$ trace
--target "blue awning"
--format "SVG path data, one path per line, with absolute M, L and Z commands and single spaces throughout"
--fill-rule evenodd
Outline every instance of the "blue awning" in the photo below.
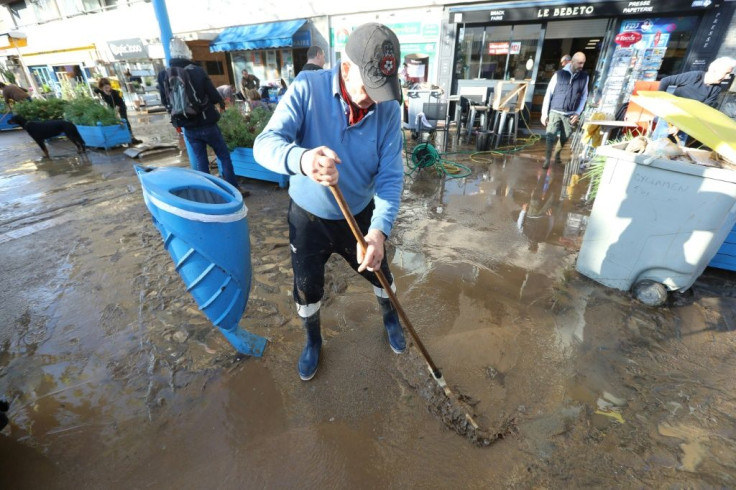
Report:
M 292 38 L 296 31 L 307 21 L 303 19 L 254 25 L 230 27 L 224 30 L 210 45 L 210 52 L 218 52 L 240 50 L 249 50 L 291 47 L 293 43 Z

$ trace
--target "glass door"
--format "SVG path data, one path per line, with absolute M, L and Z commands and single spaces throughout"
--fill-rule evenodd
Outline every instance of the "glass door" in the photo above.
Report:
M 35 79 L 37 85 L 41 91 L 43 96 L 50 97 L 61 97 L 61 87 L 54 72 L 47 66 L 40 65 L 38 66 L 33 66 L 29 67 L 31 73 Z
M 512 26 L 482 26 L 462 27 L 459 32 L 458 51 L 456 58 L 455 79 L 475 79 L 529 81 L 530 89 L 527 93 L 530 101 L 533 91 L 533 86 L 537 71 L 539 49 L 543 35 L 542 24 L 528 24 Z

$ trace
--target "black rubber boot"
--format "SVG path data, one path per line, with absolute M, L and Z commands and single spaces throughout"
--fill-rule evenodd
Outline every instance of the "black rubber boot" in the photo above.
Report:
M 550 164 L 551 159 L 553 150 L 556 143 L 556 135 L 554 136 L 554 140 L 549 136 L 551 135 L 546 135 L 546 147 L 545 158 L 544 163 L 542 167 L 544 169 L 548 169 Z
M 382 313 L 384 323 L 388 336 L 389 343 L 392 350 L 398 354 L 403 353 L 406 349 L 406 344 L 403 330 L 399 322 L 398 314 L 391 303 L 390 299 L 377 297 Z
M 300 356 L 298 364 L 298 370 L 300 378 L 304 381 L 312 380 L 317 370 L 322 342 L 320 323 L 320 314 L 318 310 L 317 312 L 306 318 L 302 318 L 302 323 L 306 331 L 306 344 Z
M 554 160 L 556 164 L 561 165 L 563 164 L 561 157 L 562 146 L 561 142 L 558 142 L 555 147 L 554 154 Z

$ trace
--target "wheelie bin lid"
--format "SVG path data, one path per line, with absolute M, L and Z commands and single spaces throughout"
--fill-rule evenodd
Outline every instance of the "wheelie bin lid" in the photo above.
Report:
M 731 163 L 736 164 L 736 122 L 725 114 L 701 102 L 695 100 L 679 97 L 663 91 L 642 91 L 631 99 L 642 107 L 665 120 L 704 144 L 725 158 Z

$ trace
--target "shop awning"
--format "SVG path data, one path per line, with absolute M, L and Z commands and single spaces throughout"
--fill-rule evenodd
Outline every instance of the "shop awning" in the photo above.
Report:
M 210 45 L 210 52 L 217 52 L 243 50 L 270 49 L 274 48 L 289 47 L 293 45 L 292 38 L 296 31 L 307 21 L 303 19 L 254 25 L 230 27 L 224 30 Z

